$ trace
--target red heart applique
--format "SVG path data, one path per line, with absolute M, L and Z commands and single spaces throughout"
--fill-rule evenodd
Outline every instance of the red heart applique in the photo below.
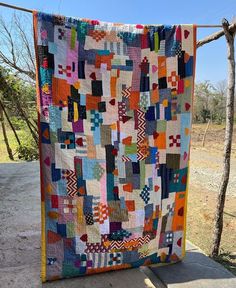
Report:
M 87 242 L 87 238 L 88 240 L 87 234 L 83 234 L 80 238 L 83 242 Z
M 96 76 L 95 72 L 93 72 L 90 74 L 90 78 L 94 80 L 96 80 Z
M 79 146 L 83 146 L 83 138 L 79 138 L 76 140 L 76 144 Z
M 177 242 L 177 244 L 180 248 L 182 243 L 182 238 L 179 238 Z
M 190 33 L 188 30 L 184 30 L 184 35 L 185 39 L 187 39 Z
M 115 99 L 111 99 L 109 102 L 110 104 L 114 106 L 115 104 Z
M 157 83 L 153 83 L 153 85 L 152 86 L 153 90 L 157 89 L 158 85 Z
M 50 166 L 50 158 L 48 157 L 46 157 L 44 161 L 44 163 L 48 166 Z
M 156 139 L 157 139 L 157 138 L 159 135 L 159 133 L 155 131 L 153 133 L 153 138 Z
M 188 111 L 190 109 L 191 105 L 187 102 L 186 101 L 185 106 L 186 111 Z

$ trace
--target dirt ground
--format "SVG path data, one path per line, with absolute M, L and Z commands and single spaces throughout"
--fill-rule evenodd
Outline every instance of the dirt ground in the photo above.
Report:
M 205 128 L 205 125 L 193 125 L 190 165 L 190 181 L 189 190 L 187 238 L 208 254 L 211 248 L 212 242 L 213 224 L 218 190 L 222 175 L 224 127 L 216 125 L 210 125 L 206 138 L 205 147 L 202 147 L 202 139 Z M 224 214 L 224 226 L 221 243 L 221 255 L 218 260 L 236 275 L 236 188 L 236 129 L 234 132 L 231 163 L 231 172 L 227 192 Z

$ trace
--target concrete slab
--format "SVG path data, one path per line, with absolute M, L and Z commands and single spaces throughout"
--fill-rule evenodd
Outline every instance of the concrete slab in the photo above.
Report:
M 154 286 L 148 277 L 139 269 L 131 269 L 104 273 L 78 278 L 49 282 L 42 285 L 40 277 L 40 238 L 41 234 L 40 213 L 39 166 L 38 162 L 31 162 L 29 163 L 15 163 L 0 164 L 0 193 L 1 197 L 0 208 L 0 283 L 0 288 L 10 287 L 11 288 L 37 288 L 41 287 L 46 288 L 62 288 L 66 287 L 75 288 L 123 288 L 127 287 L 146 288 L 159 288 L 158 286 Z
M 89 276 L 85 276 L 80 278 L 75 278 L 55 281 L 42 284 L 40 278 L 40 264 L 39 263 L 32 265 L 26 265 L 14 267 L 0 269 L 0 287 L 3 288 L 9 287 L 10 288 L 63 288 L 67 287 L 72 288 L 122 288 L 130 287 L 141 288 L 159 288 L 159 286 L 153 285 L 151 281 L 143 272 L 138 269 L 132 269 L 103 273 Z
M 204 252 L 194 245 L 188 241 L 187 248 L 186 257 L 182 262 L 167 266 L 159 267 L 149 267 L 152 271 L 165 285 L 165 287 L 172 288 L 232 288 L 236 287 L 236 277 L 222 266 L 205 255 Z
M 232 288 L 236 287 L 236 278 L 219 264 L 213 261 L 203 254 L 203 252 L 189 242 L 187 246 L 187 255 L 185 260 L 181 263 L 169 266 L 161 267 L 142 267 L 139 269 L 133 269 L 111 272 L 71 279 L 51 282 L 42 285 L 40 279 L 40 204 L 39 181 L 39 167 L 38 162 L 30 162 L 32 163 L 0 164 L 0 195 L 1 195 L 0 208 L 0 287 L 21 288 L 36 288 L 41 287 L 46 288 L 61 287 L 99 288 L 125 288 L 129 287 L 142 288 L 208 288 Z

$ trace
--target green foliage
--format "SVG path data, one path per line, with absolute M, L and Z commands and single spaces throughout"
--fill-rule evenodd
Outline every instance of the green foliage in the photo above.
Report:
M 24 120 L 23 120 L 19 117 L 13 115 L 12 117 L 11 115 L 11 121 L 13 125 L 16 130 L 23 130 L 27 129 L 27 126 Z
M 39 158 L 38 155 L 38 150 L 36 149 L 31 145 L 22 145 L 17 147 L 18 158 L 21 160 L 30 161 L 37 160 Z
M 209 120 L 217 124 L 222 124 L 225 119 L 225 113 L 226 91 L 226 84 L 223 80 L 215 85 L 211 84 L 208 80 L 204 82 L 198 83 L 195 86 L 194 108 L 193 117 L 193 121 L 199 123 L 205 123 Z
M 27 82 L 20 78 L 15 75 L 9 70 L 0 66 L 0 99 L 3 104 L 13 126 L 17 131 L 24 137 L 20 137 L 21 145 L 15 149 L 15 150 L 18 155 L 19 159 L 29 161 L 38 159 L 38 147 L 36 143 L 37 141 L 37 127 L 36 123 L 37 118 L 36 101 L 36 92 L 35 88 L 34 83 Z M 24 131 L 23 135 L 19 132 Z M 10 142 L 10 147 L 12 144 Z
M 28 129 L 23 129 L 21 126 L 20 130 L 17 130 L 17 133 L 20 139 L 21 143 L 21 148 L 17 142 L 13 132 L 9 126 L 10 125 L 6 125 L 7 134 L 10 145 L 14 155 L 14 160 L 27 161 L 35 160 L 39 158 L 38 153 L 38 146 L 33 139 Z M 6 150 L 6 146 L 4 141 L 2 131 L 0 126 L 0 163 L 10 162 L 9 161 L 9 159 L 8 154 Z
M 206 108 L 202 108 L 200 111 L 200 116 L 202 120 L 203 123 L 206 123 L 208 119 L 212 118 L 211 117 L 211 112 L 210 110 Z
M 35 83 L 32 83 L 25 81 L 14 74 L 13 74 L 11 70 L 0 66 L 0 97 L 2 101 L 9 103 L 8 106 L 14 116 L 18 116 L 19 112 L 19 108 L 21 108 L 30 116 L 36 117 L 35 106 L 36 108 L 36 92 Z
M 20 160 L 30 161 L 37 160 L 39 157 L 38 147 L 33 140 L 29 135 L 24 135 L 24 138 L 21 145 L 16 148 L 16 151 Z
M 24 132 L 21 134 L 20 140 L 21 138 L 21 145 L 16 148 L 16 152 L 20 160 L 31 161 L 36 160 L 39 158 L 38 145 L 37 146 L 31 134 L 28 129 L 27 125 L 26 125 L 25 121 L 24 121 L 18 117 L 12 117 L 12 121 L 15 128 L 18 128 L 18 131 Z

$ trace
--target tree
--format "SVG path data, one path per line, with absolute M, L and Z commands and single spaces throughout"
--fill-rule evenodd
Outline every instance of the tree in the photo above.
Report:
M 193 121 L 196 122 L 206 123 L 209 120 L 218 124 L 221 124 L 225 119 L 225 112 L 226 90 L 227 85 L 225 81 L 220 81 L 214 85 L 208 81 L 204 81 L 196 84 L 195 87 L 194 108 L 193 115 Z
M 230 172 L 230 163 L 232 143 L 233 130 L 234 120 L 234 104 L 235 82 L 235 66 L 234 43 L 235 31 L 229 31 L 229 24 L 227 20 L 223 19 L 222 24 L 224 30 L 227 46 L 228 73 L 228 84 L 227 88 L 226 109 L 226 124 L 225 135 L 224 156 L 223 171 L 221 183 L 219 189 L 216 213 L 215 216 L 215 223 L 212 249 L 211 256 L 215 257 L 219 254 L 219 250 L 221 239 L 222 232 L 223 228 L 223 214 L 226 194 L 227 188 Z
M 218 124 L 221 124 L 225 119 L 225 110 L 226 104 L 225 106 L 226 101 L 227 85 L 226 81 L 225 80 L 218 82 L 213 88 L 214 92 L 212 96 L 211 104 L 212 116 L 212 120 Z
M 213 244 L 211 254 L 212 257 L 216 257 L 219 253 L 219 249 L 220 245 L 222 232 L 223 228 L 223 213 L 225 201 L 226 192 L 229 178 L 230 170 L 230 161 L 232 141 L 233 130 L 234 122 L 234 105 L 235 83 L 235 67 L 234 44 L 234 39 L 236 31 L 236 24 L 235 20 L 230 26 L 226 19 L 223 19 L 222 22 L 223 30 L 214 33 L 197 42 L 197 48 L 201 47 L 206 44 L 216 40 L 223 36 L 225 36 L 227 44 L 228 75 L 227 91 L 226 102 L 226 123 L 225 136 L 224 153 L 224 157 L 223 164 L 224 166 L 221 183 L 219 189 L 217 205 L 215 217 L 215 226 L 213 238 Z
M 211 118 L 210 103 L 212 96 L 212 84 L 208 81 L 204 81 L 204 82 L 196 84 L 195 89 L 195 105 L 194 114 L 193 116 L 195 121 L 205 123 Z
M 25 82 L 20 78 L 17 77 L 2 67 L 0 67 L 0 99 L 1 103 L 9 102 L 11 104 L 7 107 L 10 107 L 12 114 L 19 116 L 24 120 L 36 144 L 38 143 L 38 132 L 36 118 L 36 111 L 32 114 L 25 103 L 30 100 L 35 100 L 35 87 L 31 85 L 27 82 Z M 1 110 L 5 110 L 5 106 L 3 106 Z
M 13 155 L 12 150 L 10 147 L 9 141 L 7 135 L 5 124 L 3 110 L 1 104 L 0 106 L 0 120 L 3 133 L 3 136 L 6 147 L 8 154 L 8 155 L 11 160 L 15 160 L 14 159 Z
M 19 149 L 24 150 L 13 123 L 12 122 L 12 116 L 23 119 L 27 126 L 36 144 L 38 144 L 38 133 L 36 117 L 37 116 L 36 111 L 32 112 L 27 104 L 28 101 L 32 101 L 34 109 L 36 106 L 35 75 L 35 60 L 32 28 L 31 19 L 28 15 L 20 13 L 22 14 L 13 14 L 13 16 L 10 20 L 0 16 L 0 41 L 1 45 L 0 56 L 0 101 L 2 114 L 7 120 L 14 134 L 19 146 Z M 5 124 L 3 121 L 1 125 Z M 5 130 L 7 136 L 6 127 Z M 8 146 L 7 149 L 9 151 Z
M 0 16 L 0 41 L 1 45 L 0 56 L 0 64 L 4 67 L 10 68 L 13 73 L 18 76 L 27 80 L 35 81 L 35 60 L 33 40 L 32 25 L 28 24 L 33 22 L 28 15 L 17 14 L 13 14 L 13 16 L 9 21 Z

